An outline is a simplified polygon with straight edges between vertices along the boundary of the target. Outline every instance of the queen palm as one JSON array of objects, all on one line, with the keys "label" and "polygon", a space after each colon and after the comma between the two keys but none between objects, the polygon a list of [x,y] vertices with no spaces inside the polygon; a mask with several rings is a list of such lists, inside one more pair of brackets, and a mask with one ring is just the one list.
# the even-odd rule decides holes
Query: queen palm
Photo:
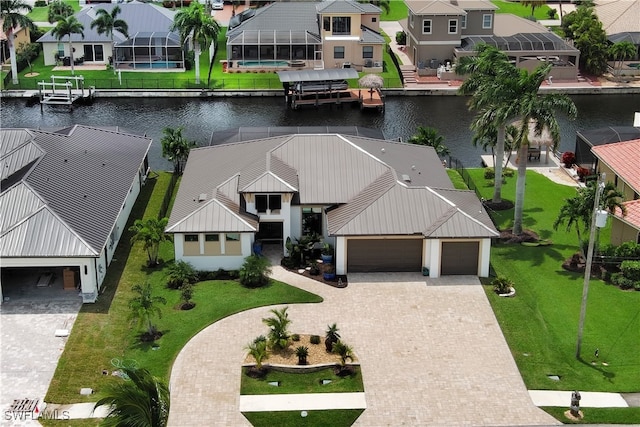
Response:
[{"label": "queen palm", "polygon": [[79,22],[75,16],[69,16],[65,17],[59,15],[56,19],[57,23],[56,27],[52,30],[51,34],[60,42],[66,36],[68,36],[71,71],[72,75],[74,75],[74,60],[72,40],[73,34],[80,34],[82,39],[84,39],[84,26]]},{"label": "queen palm", "polygon": [[166,299],[160,296],[154,295],[150,282],[143,285],[135,285],[131,288],[137,295],[132,298],[129,302],[129,307],[131,310],[130,319],[138,321],[139,326],[146,326],[146,334],[148,338],[155,339],[156,329],[151,320],[155,317],[162,318],[162,312],[158,304],[166,304]]},{"label": "queen palm", "polygon": [[626,59],[633,58],[637,52],[635,45],[628,41],[623,41],[613,44],[609,49],[609,54],[613,56],[616,61],[616,67],[615,67],[617,76],[620,76],[623,64]]},{"label": "queen palm", "polygon": [[216,39],[220,30],[219,24],[211,16],[206,14],[202,5],[197,2],[192,2],[188,8],[180,11],[176,14],[172,25],[171,30],[178,30],[183,43],[190,37],[194,45],[195,61],[195,74],[196,84],[200,84],[200,66],[199,59],[202,48],[208,48]]},{"label": "queen palm", "polygon": [[172,162],[174,167],[174,173],[177,175],[181,175],[190,152],[191,148],[196,146],[196,142],[187,140],[182,134],[183,127],[173,128],[168,127],[163,129],[163,136],[161,140],[162,152],[163,157]]},{"label": "queen palm", "polygon": [[103,392],[104,396],[95,404],[94,409],[101,406],[108,406],[109,410],[108,414],[101,425],[108,426],[123,426],[166,427],[170,406],[170,392],[166,384],[154,376],[146,369],[140,369],[122,368],[123,374],[130,380],[118,382],[108,386]]},{"label": "queen palm", "polygon": [[28,28],[35,32],[36,28],[33,22],[26,14],[32,10],[32,6],[22,0],[2,0],[0,3],[0,19],[3,21],[2,26],[2,31],[6,34],[10,55],[12,83],[16,85],[19,83],[15,41],[15,31],[19,28]]},{"label": "queen palm", "polygon": [[275,316],[268,318],[262,319],[263,323],[267,325],[270,329],[268,336],[269,344],[271,348],[282,349],[286,348],[289,344],[289,333],[288,328],[291,322],[291,321],[288,317],[287,311],[288,307],[285,307],[279,310],[273,308],[270,312]]},{"label": "queen palm", "polygon": [[167,218],[158,219],[154,218],[149,218],[145,220],[139,219],[135,220],[134,224],[128,230],[134,233],[131,239],[131,242],[135,242],[139,241],[143,242],[143,247],[148,256],[148,266],[154,266],[158,264],[159,245],[164,241],[169,241],[170,237],[164,231],[169,219]]},{"label": "queen palm", "polygon": [[121,8],[119,6],[115,6],[110,13],[103,9],[98,9],[96,12],[97,17],[90,25],[91,29],[96,28],[97,33],[101,35],[104,34],[110,37],[111,43],[112,55],[115,55],[114,40],[114,31],[118,31],[120,33],[126,38],[128,38],[128,24],[123,20],[118,18],[118,16],[121,12]]}]

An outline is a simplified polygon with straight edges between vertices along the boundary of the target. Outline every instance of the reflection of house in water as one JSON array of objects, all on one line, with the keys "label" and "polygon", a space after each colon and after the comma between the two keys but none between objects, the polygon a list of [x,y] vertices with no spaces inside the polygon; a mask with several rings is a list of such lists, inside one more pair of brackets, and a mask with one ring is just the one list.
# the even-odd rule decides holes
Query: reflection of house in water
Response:
[{"label": "reflection of house in water", "polygon": [[590,170],[595,170],[596,164],[596,158],[592,152],[592,147],[603,145],[627,141],[640,138],[640,127],[628,126],[620,127],[607,127],[584,131],[578,131],[577,134],[575,148],[576,162],[577,164]]}]

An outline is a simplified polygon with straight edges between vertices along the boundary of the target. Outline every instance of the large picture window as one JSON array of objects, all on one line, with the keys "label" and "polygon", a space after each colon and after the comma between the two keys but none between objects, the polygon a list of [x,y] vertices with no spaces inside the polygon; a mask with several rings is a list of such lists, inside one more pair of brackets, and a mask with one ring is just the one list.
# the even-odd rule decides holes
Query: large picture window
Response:
[{"label": "large picture window", "polygon": [[332,22],[332,34],[337,35],[350,35],[351,33],[350,29],[351,25],[351,17],[333,17]]},{"label": "large picture window", "polygon": [[302,235],[306,236],[309,235],[316,234],[323,235],[322,224],[322,207],[302,207]]}]

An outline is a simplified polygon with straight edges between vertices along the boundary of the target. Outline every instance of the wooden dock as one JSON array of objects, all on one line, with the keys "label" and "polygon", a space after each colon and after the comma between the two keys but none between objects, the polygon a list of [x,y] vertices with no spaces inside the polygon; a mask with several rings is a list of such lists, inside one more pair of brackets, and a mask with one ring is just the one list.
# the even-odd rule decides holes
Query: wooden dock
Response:
[{"label": "wooden dock", "polygon": [[359,103],[361,110],[374,108],[384,112],[384,97],[378,89],[372,91],[359,89],[348,89],[337,91],[323,91],[304,93],[291,92],[287,94],[287,102],[294,110],[306,106],[318,107],[321,105],[333,105],[354,104]]},{"label": "wooden dock", "polygon": [[71,111],[75,102],[91,100],[95,97],[95,88],[91,87],[85,89],[83,76],[51,76],[51,82],[42,81],[38,82],[39,96],[41,108],[45,105],[61,105],[68,106]]}]

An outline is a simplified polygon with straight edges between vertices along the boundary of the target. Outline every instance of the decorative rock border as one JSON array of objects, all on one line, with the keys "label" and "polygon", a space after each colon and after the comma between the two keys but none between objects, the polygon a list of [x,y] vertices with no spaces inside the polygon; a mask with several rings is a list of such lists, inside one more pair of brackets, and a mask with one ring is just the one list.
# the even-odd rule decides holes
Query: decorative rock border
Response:
[{"label": "decorative rock border", "polygon": [[508,293],[505,293],[497,294],[501,297],[511,297],[515,296],[516,292],[516,291],[514,287],[510,287]]},{"label": "decorative rock border", "polygon": [[[311,373],[320,371],[328,368],[332,368],[340,364],[338,363],[331,363],[312,365],[297,365],[267,364],[263,363],[263,367],[275,371],[289,373]],[[246,368],[255,366],[255,363],[251,363],[247,364],[242,364],[241,367]],[[360,366],[360,363],[356,362],[347,364],[347,366]]]}]

